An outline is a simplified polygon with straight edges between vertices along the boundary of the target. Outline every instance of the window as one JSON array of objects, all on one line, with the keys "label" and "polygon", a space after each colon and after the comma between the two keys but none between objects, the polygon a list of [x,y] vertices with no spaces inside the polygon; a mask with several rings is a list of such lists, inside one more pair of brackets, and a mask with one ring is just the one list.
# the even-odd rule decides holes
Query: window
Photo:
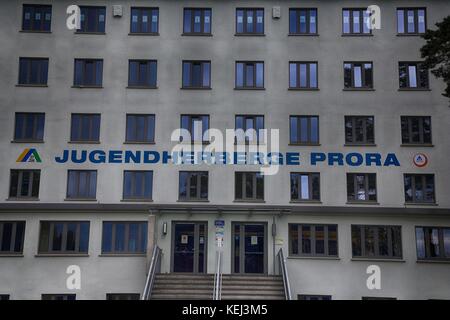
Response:
[{"label": "window", "polygon": [[242,8],[238,8],[236,11],[236,35],[264,35],[264,9]]},{"label": "window", "polygon": [[405,174],[404,177],[405,199],[406,203],[435,203],[435,189],[434,174]]},{"label": "window", "polygon": [[192,171],[180,171],[179,176],[179,199],[183,201],[191,201],[208,200],[208,172]]},{"label": "window", "polygon": [[318,89],[317,76],[317,62],[289,62],[289,89]]},{"label": "window", "polygon": [[185,129],[182,132],[182,136],[180,137],[182,142],[201,143],[209,142],[209,138],[206,132],[209,128],[209,115],[181,115],[181,129]]},{"label": "window", "polygon": [[9,194],[9,198],[14,199],[37,199],[39,196],[40,174],[40,170],[11,170],[10,190]]},{"label": "window", "polygon": [[211,9],[199,8],[184,8],[184,14],[183,35],[193,35],[200,34],[198,35],[207,34],[211,34],[211,17],[212,19]]},{"label": "window", "polygon": [[319,144],[319,116],[290,116],[290,144],[309,145],[315,145]]},{"label": "window", "polygon": [[153,171],[124,171],[124,179],[123,200],[152,200],[152,191]]},{"label": "window", "polygon": [[100,114],[72,114],[71,119],[71,142],[98,142],[100,135]]},{"label": "window", "polygon": [[159,21],[159,9],[157,8],[131,7],[131,19],[130,34],[158,34],[159,30],[158,31],[159,25],[158,27]]},{"label": "window", "polygon": [[51,30],[52,6],[48,5],[23,5],[23,10],[22,31],[45,32],[50,32]]},{"label": "window", "polygon": [[351,229],[352,235],[352,250],[353,258],[359,258],[402,259],[402,251],[401,228],[400,226],[383,226],[361,225],[352,225]]},{"label": "window", "polygon": [[132,294],[124,293],[118,293],[120,294],[113,293],[115,294],[111,293],[106,295],[106,300],[140,300],[140,294],[138,293],[130,293]]},{"label": "window", "polygon": [[252,201],[260,201],[264,200],[264,176],[259,172],[235,172],[235,200]]},{"label": "window", "polygon": [[264,89],[264,62],[236,62],[236,89]]},{"label": "window", "polygon": [[422,63],[418,62],[399,62],[399,73],[400,89],[428,89],[429,87],[428,69],[424,67]]},{"label": "window", "polygon": [[47,86],[48,76],[48,70],[49,58],[19,58],[19,85]]},{"label": "window", "polygon": [[129,80],[128,85],[129,87],[148,88],[156,88],[157,80],[157,60],[129,60]]},{"label": "window", "polygon": [[154,143],[155,127],[155,116],[148,114],[127,114],[126,135],[126,143]]},{"label": "window", "polygon": [[300,224],[289,224],[289,255],[308,256],[331,256],[338,257],[338,252],[337,225],[322,225]]},{"label": "window", "polygon": [[374,127],[374,116],[345,116],[345,130],[346,144],[375,144]]},{"label": "window", "polygon": [[200,89],[207,89],[211,88],[211,65],[210,61],[183,61],[183,73],[182,88],[187,89],[185,88]]},{"label": "window", "polygon": [[89,236],[89,222],[81,221],[42,221],[40,226],[39,249],[39,254],[88,254]]},{"label": "window", "polygon": [[291,201],[320,201],[320,173],[290,173],[291,193]]},{"label": "window", "polygon": [[330,295],[298,295],[298,300],[311,301],[321,301],[332,300],[332,296]]},{"label": "window", "polygon": [[264,131],[263,133],[264,125],[264,116],[250,115],[239,115],[235,117],[236,140],[236,144],[244,144],[264,143]]},{"label": "window", "polygon": [[359,202],[370,201],[375,202],[377,201],[376,178],[376,173],[347,173],[347,197],[349,202]]},{"label": "window", "polygon": [[398,34],[404,35],[408,35],[422,34],[426,32],[426,8],[397,8],[397,30]]},{"label": "window", "polygon": [[450,227],[416,227],[417,258],[420,260],[450,260]]},{"label": "window", "polygon": [[0,294],[0,301],[6,301],[10,300],[10,295],[8,294]]},{"label": "window", "polygon": [[289,35],[317,35],[317,9],[313,8],[290,8],[289,11]]},{"label": "window", "polygon": [[46,300],[63,301],[71,301],[76,300],[76,294],[42,294],[42,300]]},{"label": "window", "polygon": [[358,9],[360,8],[354,8],[350,9],[343,9],[343,35],[371,35],[372,31],[369,27],[370,23],[370,18],[371,14],[367,10],[366,8]]},{"label": "window", "polygon": [[81,12],[81,28],[76,31],[82,33],[105,33],[106,8],[104,7],[84,6],[80,6]]},{"label": "window", "polygon": [[102,247],[102,254],[145,254],[147,247],[147,222],[103,222]]},{"label": "window", "polygon": [[22,254],[23,250],[25,230],[25,221],[0,221],[0,255],[11,254]]},{"label": "window", "polygon": [[97,170],[68,170],[67,199],[90,199],[94,200],[96,198]]},{"label": "window", "polygon": [[344,64],[344,83],[345,89],[373,89],[373,67],[372,62],[362,62],[358,63],[346,62]]},{"label": "window", "polygon": [[45,113],[15,113],[15,119],[14,142],[42,142],[43,140],[45,119]]},{"label": "window", "polygon": [[378,301],[385,300],[397,300],[397,298],[393,297],[369,297],[365,296],[365,298],[363,295],[362,300],[370,300],[368,301],[373,300],[373,301],[376,300],[380,300]]},{"label": "window", "polygon": [[103,60],[97,59],[75,59],[74,85],[76,87],[101,87],[102,85],[103,64]]},{"label": "window", "polygon": [[402,141],[403,144],[432,144],[431,123],[431,117],[423,116],[402,116],[401,119]]}]

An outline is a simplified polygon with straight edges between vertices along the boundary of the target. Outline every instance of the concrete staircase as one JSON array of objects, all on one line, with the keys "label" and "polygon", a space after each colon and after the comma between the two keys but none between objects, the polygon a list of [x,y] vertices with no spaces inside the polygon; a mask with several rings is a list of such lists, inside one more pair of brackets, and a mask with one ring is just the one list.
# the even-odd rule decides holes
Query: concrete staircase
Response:
[{"label": "concrete staircase", "polygon": [[[177,299],[196,300],[212,300],[214,284],[214,274],[156,274],[155,282],[152,293],[151,299],[166,299],[173,300]],[[249,300],[254,299],[281,300],[285,300],[283,282],[281,276],[264,276],[242,275],[222,275],[222,300]]]}]

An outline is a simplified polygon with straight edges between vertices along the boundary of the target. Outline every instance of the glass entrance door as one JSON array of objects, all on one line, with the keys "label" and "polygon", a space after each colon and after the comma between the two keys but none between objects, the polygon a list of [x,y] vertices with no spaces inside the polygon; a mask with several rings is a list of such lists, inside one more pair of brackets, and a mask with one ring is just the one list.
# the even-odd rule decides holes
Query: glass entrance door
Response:
[{"label": "glass entrance door", "polygon": [[232,268],[234,273],[253,274],[262,274],[267,273],[267,263],[266,259],[267,241],[267,232],[266,224],[240,223],[233,223],[232,229],[233,237],[232,235],[233,243],[232,249],[233,263]]},{"label": "glass entrance door", "polygon": [[172,272],[193,273],[206,273],[206,255],[207,233],[207,224],[203,223],[173,222],[172,255]]}]

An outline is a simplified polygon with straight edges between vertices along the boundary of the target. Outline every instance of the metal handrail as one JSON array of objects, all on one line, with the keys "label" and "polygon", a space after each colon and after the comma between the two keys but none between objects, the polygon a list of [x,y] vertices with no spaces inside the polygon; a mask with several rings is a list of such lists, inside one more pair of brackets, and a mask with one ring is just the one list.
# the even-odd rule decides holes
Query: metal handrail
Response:
[{"label": "metal handrail", "polygon": [[286,300],[292,300],[291,295],[291,290],[289,280],[288,272],[286,262],[283,252],[281,247],[277,255],[279,263],[280,271],[282,276],[284,289],[285,295]]},{"label": "metal handrail", "polygon": [[155,276],[157,272],[160,272],[160,267],[162,250],[157,246],[154,246],[152,254],[151,263],[150,261],[149,271],[147,276],[145,285],[141,300],[148,300],[150,299],[154,283]]},{"label": "metal handrail", "polygon": [[215,270],[214,281],[213,296],[213,300],[221,300],[222,282],[222,251],[217,251],[216,272]]}]

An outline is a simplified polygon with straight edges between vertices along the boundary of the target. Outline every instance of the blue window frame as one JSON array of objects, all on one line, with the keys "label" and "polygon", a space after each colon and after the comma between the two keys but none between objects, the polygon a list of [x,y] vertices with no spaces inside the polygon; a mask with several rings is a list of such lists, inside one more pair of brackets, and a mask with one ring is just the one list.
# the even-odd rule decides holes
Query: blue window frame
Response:
[{"label": "blue window frame", "polygon": [[84,6],[80,6],[81,14],[81,25],[77,32],[82,33],[105,33],[106,13],[106,7]]},{"label": "blue window frame", "polygon": [[132,7],[131,11],[130,34],[158,34],[159,30],[159,8],[143,7]]},{"label": "blue window frame", "polygon": [[318,89],[318,73],[317,62],[289,62],[289,89]]},{"label": "blue window frame", "polygon": [[246,61],[244,62],[236,62],[236,89],[264,89],[264,62],[256,62]]},{"label": "blue window frame", "polygon": [[264,8],[237,8],[236,11],[236,34],[247,35],[260,35],[264,34]]},{"label": "blue window frame", "polygon": [[317,8],[290,8],[289,11],[289,34],[293,35],[312,34],[317,34],[317,28],[318,24],[317,17]]},{"label": "blue window frame", "polygon": [[211,88],[211,61],[183,61],[182,80],[182,88],[187,89],[191,88],[194,89],[207,89]]},{"label": "blue window frame", "polygon": [[152,88],[156,88],[157,78],[157,60],[129,60],[129,80],[128,87]]},{"label": "blue window frame", "polygon": [[48,77],[48,70],[49,58],[19,58],[19,85],[40,85],[44,86],[47,85]]},{"label": "blue window frame", "polygon": [[182,201],[200,201],[208,199],[208,171],[180,171],[179,176],[179,199]]},{"label": "blue window frame", "polygon": [[319,116],[290,116],[290,144],[311,145],[315,145],[319,143]]},{"label": "blue window frame", "polygon": [[189,137],[183,137],[185,136],[180,137],[181,141],[188,142],[208,142],[209,140],[208,136],[205,134],[209,127],[209,115],[181,115],[181,129],[185,129],[189,133]]},{"label": "blue window frame", "polygon": [[397,8],[397,30],[398,34],[416,35],[425,33],[427,28],[426,8]]},{"label": "blue window frame", "polygon": [[211,34],[211,22],[212,16],[211,9],[203,8],[185,8],[184,11],[183,34]]},{"label": "blue window frame", "polygon": [[127,114],[126,135],[126,142],[131,143],[154,143],[155,127],[155,116],[152,114]]},{"label": "blue window frame", "polygon": [[68,170],[67,193],[67,199],[85,199],[87,200],[96,198],[97,172],[96,170]]},{"label": "blue window frame", "polygon": [[146,252],[147,244],[147,222],[115,222],[105,221],[103,223],[102,246],[102,254],[143,254]]},{"label": "blue window frame", "polygon": [[33,142],[39,142],[43,141],[45,118],[45,113],[15,113],[15,120],[14,141]]},{"label": "blue window frame", "polygon": [[372,31],[369,27],[368,23],[370,19],[371,15],[367,10],[367,8],[351,8],[347,9],[343,9],[342,17],[343,21],[343,34],[360,35],[371,35]]},{"label": "blue window frame", "polygon": [[71,123],[71,142],[98,142],[100,135],[100,114],[72,114]]},{"label": "blue window frame", "polygon": [[261,143],[265,142],[263,133],[264,125],[264,116],[260,115],[237,115],[235,119],[236,143],[240,144],[244,143],[248,144],[255,143]]},{"label": "blue window frame", "polygon": [[101,87],[102,85],[103,64],[103,60],[99,59],[75,59],[74,82],[74,87],[84,87],[82,86],[91,87]]},{"label": "blue window frame", "polygon": [[26,4],[28,5],[23,5],[22,30],[22,31],[43,32],[51,32],[52,9],[52,5],[30,5]]},{"label": "blue window frame", "polygon": [[143,200],[152,200],[152,193],[153,171],[124,171],[123,200],[136,200],[138,199]]}]

